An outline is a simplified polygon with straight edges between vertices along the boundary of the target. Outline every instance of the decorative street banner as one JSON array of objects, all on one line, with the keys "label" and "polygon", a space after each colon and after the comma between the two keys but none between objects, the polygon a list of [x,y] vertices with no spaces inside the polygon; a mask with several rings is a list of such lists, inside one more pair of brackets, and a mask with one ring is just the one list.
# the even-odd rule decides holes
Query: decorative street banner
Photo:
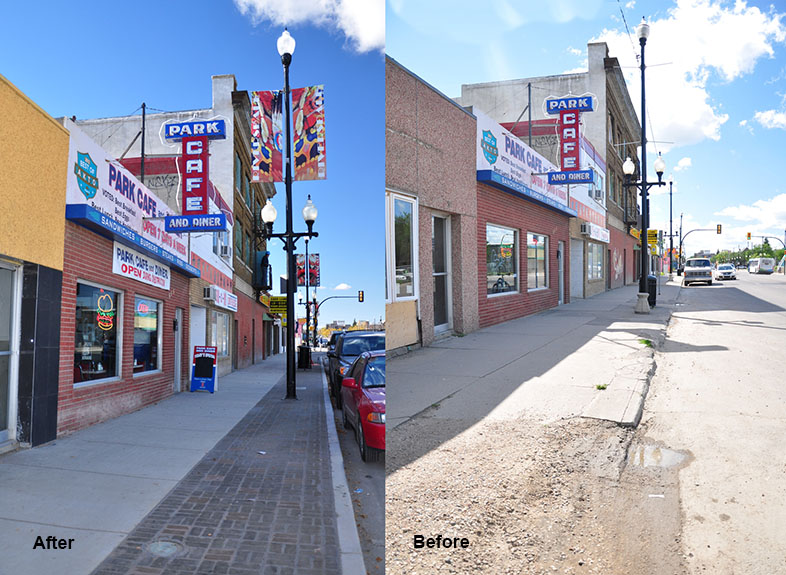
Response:
[{"label": "decorative street banner", "polygon": [[[309,254],[309,287],[320,287],[320,262],[319,253],[314,254]],[[306,285],[305,257],[304,254],[295,254],[296,262],[296,269],[297,285],[301,287]]]},{"label": "decorative street banner", "polygon": [[113,273],[126,277],[166,290],[170,289],[171,272],[169,267],[120,243],[115,241],[113,245]]},{"label": "decorative street banner", "polygon": [[317,180],[326,179],[325,121],[324,112],[324,84],[302,88],[292,89],[292,117],[294,133],[293,150],[293,158],[294,180]]},{"label": "decorative street banner", "polygon": [[567,191],[561,187],[548,184],[546,173],[557,171],[556,166],[486,115],[476,108],[473,112],[477,118],[477,152],[476,156],[477,180],[499,188],[509,193],[536,201],[571,216],[576,216],[576,212],[568,206],[568,198]]},{"label": "decorative street banner", "polygon": [[182,184],[182,196],[181,211],[183,215],[207,215],[209,209],[207,181],[209,176],[209,169],[208,136],[188,136],[182,138],[182,152],[178,167],[180,172]]},{"label": "decorative street banner", "polygon": [[191,392],[198,391],[208,391],[212,394],[217,389],[217,374],[216,370],[217,348],[214,346],[195,346],[194,349],[190,390]]},{"label": "decorative street banner", "polygon": [[251,137],[252,159],[252,182],[283,182],[282,152],[283,148],[282,117],[282,91],[252,91],[251,96]]}]

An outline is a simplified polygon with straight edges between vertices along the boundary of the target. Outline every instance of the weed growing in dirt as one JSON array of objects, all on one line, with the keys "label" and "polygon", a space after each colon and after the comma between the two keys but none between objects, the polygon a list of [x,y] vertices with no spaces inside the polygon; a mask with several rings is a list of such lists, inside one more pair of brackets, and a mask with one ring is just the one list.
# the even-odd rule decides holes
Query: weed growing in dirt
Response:
[{"label": "weed growing in dirt", "polygon": [[597,390],[603,390],[607,389],[607,384],[597,384],[596,387]]},{"label": "weed growing in dirt", "polygon": [[648,347],[653,347],[653,342],[650,340],[642,338],[641,337],[638,341],[642,344]]}]

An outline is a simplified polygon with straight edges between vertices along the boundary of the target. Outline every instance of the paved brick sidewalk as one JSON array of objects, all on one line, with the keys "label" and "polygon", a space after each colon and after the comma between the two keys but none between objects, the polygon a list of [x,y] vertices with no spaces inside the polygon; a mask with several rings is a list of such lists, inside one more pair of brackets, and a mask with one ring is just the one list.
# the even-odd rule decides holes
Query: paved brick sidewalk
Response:
[{"label": "paved brick sidewalk", "polygon": [[[285,400],[285,379],[281,380],[186,476],[104,561],[93,573],[97,575],[190,575],[204,573],[294,575],[339,574],[341,570],[335,507],[332,487],[329,446],[327,437],[321,372],[315,369],[297,374],[298,401]],[[172,555],[162,557],[151,552],[151,543]]]}]

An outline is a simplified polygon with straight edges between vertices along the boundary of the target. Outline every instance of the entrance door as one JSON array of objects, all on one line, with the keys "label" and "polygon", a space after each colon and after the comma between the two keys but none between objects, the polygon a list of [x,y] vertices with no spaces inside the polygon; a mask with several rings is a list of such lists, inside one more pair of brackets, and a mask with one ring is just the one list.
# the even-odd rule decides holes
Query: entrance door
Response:
[{"label": "entrance door", "polygon": [[559,286],[558,299],[558,305],[562,305],[565,301],[564,294],[564,242],[558,241],[557,259],[558,267],[558,282]]},{"label": "entrance door", "polygon": [[571,239],[571,244],[570,258],[570,294],[571,298],[584,298],[584,241],[579,239]]},{"label": "entrance door", "polygon": [[16,334],[19,326],[14,320],[16,314],[17,280],[15,269],[0,265],[0,444],[15,439],[16,401],[16,355],[18,351]]},{"label": "entrance door", "polygon": [[183,308],[176,308],[175,313],[174,342],[175,359],[174,370],[174,393],[180,392],[182,383],[182,358]]},{"label": "entrance door", "polygon": [[434,325],[435,333],[443,332],[451,329],[452,316],[451,299],[450,256],[449,217],[432,216],[432,251],[434,295]]},{"label": "entrance door", "polygon": [[195,346],[206,346],[207,320],[207,312],[206,308],[192,305],[190,308],[190,334],[189,349],[188,378],[190,382],[190,371],[193,364],[193,351]]}]

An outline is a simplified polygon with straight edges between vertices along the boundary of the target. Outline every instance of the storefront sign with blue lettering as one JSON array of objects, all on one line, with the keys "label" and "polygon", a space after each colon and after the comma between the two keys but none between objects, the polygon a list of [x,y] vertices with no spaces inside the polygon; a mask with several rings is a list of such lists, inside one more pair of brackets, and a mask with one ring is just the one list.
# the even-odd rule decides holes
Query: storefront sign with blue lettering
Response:
[{"label": "storefront sign with blue lettering", "polygon": [[221,232],[226,231],[226,214],[209,214],[207,215],[190,215],[168,216],[164,218],[166,232],[171,233],[198,232]]},{"label": "storefront sign with blue lettering", "polygon": [[594,174],[592,170],[578,170],[580,171],[558,172],[548,172],[548,183],[552,185],[573,184],[580,184],[593,183],[594,179]]},{"label": "storefront sign with blue lettering", "polygon": [[189,122],[171,123],[164,124],[164,131],[163,135],[165,140],[171,142],[177,142],[181,141],[183,137],[194,136],[206,136],[210,139],[226,139],[225,119],[213,120],[197,120]]},{"label": "storefront sign with blue lettering", "polygon": [[580,112],[589,112],[594,111],[594,102],[592,96],[573,96],[546,100],[546,112],[552,116],[566,110],[574,110]]},{"label": "storefront sign with blue lettering", "polygon": [[217,351],[217,347],[213,346],[195,346],[194,349],[190,390],[191,392],[198,391],[208,391],[213,394],[217,387],[217,372],[216,367]]}]

